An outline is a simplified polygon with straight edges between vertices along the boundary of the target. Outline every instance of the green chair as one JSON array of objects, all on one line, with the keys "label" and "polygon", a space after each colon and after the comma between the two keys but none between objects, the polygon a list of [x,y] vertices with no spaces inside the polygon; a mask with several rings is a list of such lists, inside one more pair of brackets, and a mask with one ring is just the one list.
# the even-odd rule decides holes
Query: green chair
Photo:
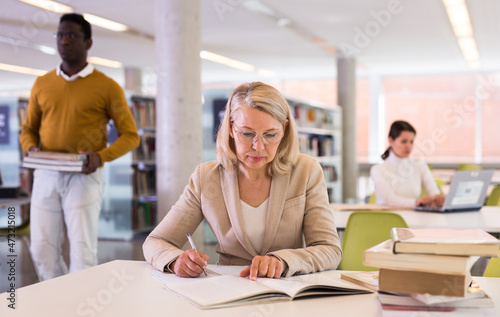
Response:
[{"label": "green chair", "polygon": [[344,233],[342,244],[343,253],[343,257],[338,267],[339,270],[375,271],[379,268],[369,267],[362,264],[363,251],[390,238],[390,230],[395,227],[407,228],[408,226],[404,219],[398,214],[392,212],[380,211],[358,211],[352,213],[349,217]]},{"label": "green chair", "polygon": [[368,200],[368,204],[375,204],[376,202],[376,198],[375,193],[373,193],[369,196]]},{"label": "green chair", "polygon": [[459,164],[456,169],[456,170],[460,171],[467,170],[482,170],[482,167],[480,165],[474,164]]},{"label": "green chair", "polygon": [[500,206],[500,185],[495,187],[494,187],[492,191],[488,197],[485,204],[487,206]]},{"label": "green chair", "polygon": [[[435,182],[441,194],[443,194],[443,192],[442,187],[446,185],[446,182],[441,179],[437,178],[435,178]],[[428,195],[424,187],[422,186],[421,190],[421,194],[420,197]]]},{"label": "green chair", "polygon": [[30,234],[30,225],[29,221],[26,221],[26,222],[19,226],[15,228],[15,232],[12,231],[7,228],[0,228],[0,236],[7,236],[10,234],[15,233],[15,236],[18,237],[29,236]]},{"label": "green chair", "polygon": [[[499,257],[495,258],[490,258],[490,259],[483,275],[485,277],[500,277],[500,257]],[[500,252],[499,251],[499,256],[500,256]]]},{"label": "green chair", "polygon": [[436,185],[437,185],[439,190],[440,190],[441,194],[442,192],[443,194],[442,187],[447,185],[447,183],[443,180],[439,178],[435,178]]}]

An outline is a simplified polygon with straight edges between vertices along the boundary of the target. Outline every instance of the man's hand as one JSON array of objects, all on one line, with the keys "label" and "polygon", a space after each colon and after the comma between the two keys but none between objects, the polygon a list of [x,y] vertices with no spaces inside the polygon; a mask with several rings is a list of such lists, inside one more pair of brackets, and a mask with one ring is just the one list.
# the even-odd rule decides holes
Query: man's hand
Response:
[{"label": "man's hand", "polygon": [[27,156],[28,156],[27,152],[40,152],[40,149],[39,148],[35,146],[31,146],[25,154]]},{"label": "man's hand", "polygon": [[88,159],[87,164],[82,172],[84,174],[90,174],[96,171],[97,169],[101,164],[101,158],[98,153],[91,151],[80,151],[79,154],[84,154],[88,156]]},{"label": "man's hand", "polygon": [[250,280],[256,281],[257,277],[280,278],[283,272],[283,263],[277,257],[273,256],[257,256],[253,258],[252,263],[249,267],[245,269],[240,272],[240,277],[244,277],[249,276]]},{"label": "man's hand", "polygon": [[201,252],[197,252],[193,249],[189,249],[181,254],[171,266],[172,270],[177,276],[182,277],[197,277],[201,275],[208,264],[209,256]]}]

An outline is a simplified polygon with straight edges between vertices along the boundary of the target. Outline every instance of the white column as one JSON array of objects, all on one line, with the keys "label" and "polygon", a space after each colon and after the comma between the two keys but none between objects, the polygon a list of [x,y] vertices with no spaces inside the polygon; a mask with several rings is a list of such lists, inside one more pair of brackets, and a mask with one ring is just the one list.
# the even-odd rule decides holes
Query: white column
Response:
[{"label": "white column", "polygon": [[199,54],[201,47],[201,8],[199,0],[156,0],[156,32],[155,37],[157,70],[156,137],[157,188],[158,204],[158,222],[162,219],[178,199],[196,167],[202,160],[202,114],[201,91],[201,60]]},{"label": "white column", "polygon": [[357,186],[358,172],[357,153],[356,130],[356,102],[355,98],[356,92],[356,62],[354,58],[339,57],[337,60],[337,75],[338,97],[338,103],[342,108],[342,134],[343,138],[342,145],[342,190],[344,202],[354,202],[357,198]]},{"label": "white column", "polygon": [[[482,163],[483,154],[482,143],[482,130],[483,126],[482,121],[482,100],[484,100],[484,96],[476,92],[475,97],[475,127],[474,154],[475,152],[474,159],[474,163],[478,164]],[[483,83],[480,81],[478,76],[476,87],[480,87]]]},{"label": "white column", "polygon": [[382,78],[377,75],[372,75],[370,78],[370,104],[369,149],[369,155],[368,159],[369,163],[377,163],[381,161],[381,156],[385,149],[385,122],[384,99],[382,91]]}]

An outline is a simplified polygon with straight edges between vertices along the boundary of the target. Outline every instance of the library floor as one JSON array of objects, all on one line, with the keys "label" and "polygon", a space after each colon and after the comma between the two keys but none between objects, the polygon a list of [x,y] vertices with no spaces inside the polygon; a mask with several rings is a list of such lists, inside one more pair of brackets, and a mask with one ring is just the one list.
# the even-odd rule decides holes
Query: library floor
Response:
[{"label": "library floor", "polygon": [[[141,234],[135,236],[133,240],[127,241],[105,240],[99,240],[98,245],[98,263],[100,264],[119,259],[122,260],[145,260],[142,251],[142,246],[147,234]],[[15,268],[16,284],[16,288],[27,286],[38,282],[38,278],[29,253],[29,236],[19,237],[16,241],[16,264]],[[8,275],[11,269],[7,263],[9,258],[7,257],[8,243],[6,236],[0,236],[0,293],[8,291]],[[474,265],[471,271],[473,276],[482,276],[488,259],[482,258]],[[204,252],[208,254],[210,258],[209,263],[214,264],[218,258],[215,252],[215,245],[211,244],[204,244]],[[68,264],[68,248],[67,243],[64,247],[65,252],[64,256]]]}]

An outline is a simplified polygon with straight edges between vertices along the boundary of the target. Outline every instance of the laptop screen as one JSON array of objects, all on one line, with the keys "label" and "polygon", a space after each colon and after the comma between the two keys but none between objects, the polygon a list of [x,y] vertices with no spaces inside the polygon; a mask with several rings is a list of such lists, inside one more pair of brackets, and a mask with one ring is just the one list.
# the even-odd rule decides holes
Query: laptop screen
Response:
[{"label": "laptop screen", "polygon": [[485,182],[480,180],[474,180],[470,181],[463,181],[458,183],[455,194],[452,198],[451,205],[454,206],[469,205],[476,204],[480,203],[480,197],[481,199],[483,189],[485,185]]},{"label": "laptop screen", "polygon": [[456,171],[451,179],[450,190],[445,200],[444,207],[447,208],[462,208],[472,206],[480,206],[484,205],[487,190],[494,172],[493,170],[483,170],[479,171]]}]

